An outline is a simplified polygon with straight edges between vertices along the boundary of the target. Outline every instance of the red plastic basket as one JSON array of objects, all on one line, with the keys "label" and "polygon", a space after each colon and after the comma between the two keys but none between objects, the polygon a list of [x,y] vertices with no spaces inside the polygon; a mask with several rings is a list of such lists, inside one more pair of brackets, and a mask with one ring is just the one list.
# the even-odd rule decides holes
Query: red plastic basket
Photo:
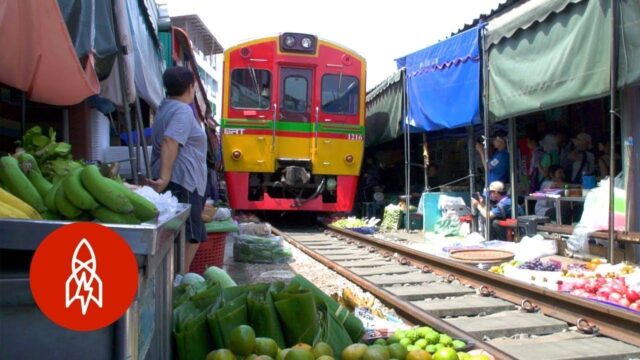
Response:
[{"label": "red plastic basket", "polygon": [[224,262],[225,246],[225,241],[227,233],[223,232],[217,232],[213,233],[208,233],[207,241],[201,244],[190,266],[190,272],[202,274],[206,269],[207,267],[212,266],[222,267]]}]

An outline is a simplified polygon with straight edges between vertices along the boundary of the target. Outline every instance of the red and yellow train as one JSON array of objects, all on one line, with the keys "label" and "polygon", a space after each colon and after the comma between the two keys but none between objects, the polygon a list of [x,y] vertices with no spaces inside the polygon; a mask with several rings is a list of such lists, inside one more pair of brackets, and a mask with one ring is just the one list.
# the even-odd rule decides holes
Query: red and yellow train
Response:
[{"label": "red and yellow train", "polygon": [[296,33],[284,33],[278,36],[268,37],[242,43],[227,50],[224,55],[222,118],[222,149],[229,200],[233,209],[254,210],[307,211],[352,211],[364,149],[365,93],[365,60],[355,52],[312,35]]}]

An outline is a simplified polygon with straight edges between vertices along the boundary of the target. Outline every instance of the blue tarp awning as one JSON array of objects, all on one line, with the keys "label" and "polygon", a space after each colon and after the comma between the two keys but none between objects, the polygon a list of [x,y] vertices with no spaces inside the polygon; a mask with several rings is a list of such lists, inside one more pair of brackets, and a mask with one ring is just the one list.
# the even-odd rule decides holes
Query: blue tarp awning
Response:
[{"label": "blue tarp awning", "polygon": [[408,104],[407,116],[410,125],[429,131],[455,128],[480,123],[479,101],[480,93],[480,74],[479,31],[480,25],[436,44],[396,60],[398,68],[406,68],[406,77]]}]

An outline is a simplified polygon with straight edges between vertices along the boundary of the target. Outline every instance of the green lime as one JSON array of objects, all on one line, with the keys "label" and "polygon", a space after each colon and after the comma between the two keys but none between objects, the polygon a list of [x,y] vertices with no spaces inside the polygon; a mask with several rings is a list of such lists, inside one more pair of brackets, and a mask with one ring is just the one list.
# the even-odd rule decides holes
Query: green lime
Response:
[{"label": "green lime", "polygon": [[334,354],[331,345],[325,342],[317,342],[313,347],[311,351],[316,359],[320,358],[322,356],[328,356],[333,357]]},{"label": "green lime", "polygon": [[253,353],[256,343],[256,338],[254,330],[250,326],[246,325],[240,325],[231,331],[229,338],[229,348],[234,354],[239,355],[246,356]]},{"label": "green lime", "polygon": [[389,350],[390,358],[391,358],[399,360],[405,360],[406,356],[408,352],[404,345],[403,345],[399,343],[394,343],[392,344],[387,346],[388,352]]},{"label": "green lime", "polygon": [[277,344],[273,339],[264,337],[257,337],[255,340],[255,346],[254,350],[255,354],[260,355],[267,355],[272,358],[275,358],[278,352],[278,348]]}]

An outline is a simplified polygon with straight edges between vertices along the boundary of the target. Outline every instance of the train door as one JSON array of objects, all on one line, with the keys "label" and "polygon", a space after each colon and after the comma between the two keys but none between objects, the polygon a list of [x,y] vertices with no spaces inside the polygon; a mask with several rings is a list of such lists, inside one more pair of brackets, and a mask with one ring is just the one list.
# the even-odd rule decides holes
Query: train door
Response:
[{"label": "train door", "polygon": [[313,159],[314,173],[319,174],[354,175],[358,175],[359,167],[363,144],[363,136],[360,118],[362,109],[360,109],[360,82],[358,77],[339,70],[335,72],[325,73],[318,80],[320,84],[320,95],[315,109],[317,121],[314,139],[316,145]]},{"label": "train door", "polygon": [[308,68],[302,68],[281,66],[279,70],[279,88],[278,121],[277,125],[278,133],[276,148],[276,159],[311,161],[311,138],[313,122],[312,116],[313,82],[313,70]]}]

